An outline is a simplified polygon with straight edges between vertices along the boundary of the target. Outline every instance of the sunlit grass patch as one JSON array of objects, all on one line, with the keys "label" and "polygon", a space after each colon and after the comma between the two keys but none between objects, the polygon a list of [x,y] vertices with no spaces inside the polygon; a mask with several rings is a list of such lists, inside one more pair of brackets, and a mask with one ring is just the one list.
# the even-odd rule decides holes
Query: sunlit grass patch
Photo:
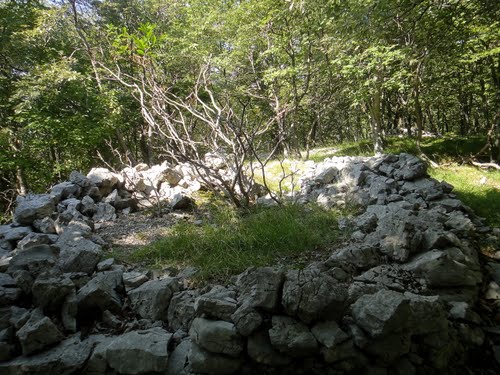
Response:
[{"label": "sunlit grass patch", "polygon": [[463,202],[472,208],[477,215],[484,217],[489,225],[499,227],[500,225],[500,171],[485,171],[469,166],[451,165],[429,170],[430,175],[439,180],[443,180],[451,184],[455,187],[454,191]]},{"label": "sunlit grass patch", "polygon": [[225,280],[230,276],[238,273],[251,266],[264,266],[285,263],[300,266],[301,260],[309,260],[308,253],[325,250],[337,241],[339,234],[337,227],[338,213],[315,206],[286,205],[267,208],[254,208],[246,212],[240,212],[234,209],[225,207],[213,213],[212,219],[198,225],[186,222],[179,223],[172,227],[166,237],[135,252],[132,256],[134,260],[162,266],[186,267],[193,266],[200,270],[198,276],[199,280]]}]

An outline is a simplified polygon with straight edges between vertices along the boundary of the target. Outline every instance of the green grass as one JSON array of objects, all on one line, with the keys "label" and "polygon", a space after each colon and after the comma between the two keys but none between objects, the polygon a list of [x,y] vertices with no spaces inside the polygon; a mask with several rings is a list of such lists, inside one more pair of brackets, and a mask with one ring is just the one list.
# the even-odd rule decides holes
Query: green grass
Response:
[{"label": "green grass", "polygon": [[242,213],[226,206],[217,208],[212,211],[212,219],[199,226],[190,223],[180,223],[171,228],[169,233],[165,238],[139,250],[133,256],[134,260],[162,266],[171,266],[178,267],[195,266],[200,270],[197,276],[199,281],[227,280],[229,276],[236,274],[251,266],[262,266],[279,264],[283,262],[297,266],[307,261],[307,252],[324,250],[338,240],[337,219],[338,214],[313,206],[286,205],[280,207],[258,208]]},{"label": "green grass", "polygon": [[488,225],[496,227],[500,227],[500,171],[485,171],[469,166],[461,165],[456,165],[447,166],[429,170],[430,175],[434,178],[445,181],[451,184],[455,187],[454,191],[457,195],[464,203],[472,208],[477,215],[485,218]]}]

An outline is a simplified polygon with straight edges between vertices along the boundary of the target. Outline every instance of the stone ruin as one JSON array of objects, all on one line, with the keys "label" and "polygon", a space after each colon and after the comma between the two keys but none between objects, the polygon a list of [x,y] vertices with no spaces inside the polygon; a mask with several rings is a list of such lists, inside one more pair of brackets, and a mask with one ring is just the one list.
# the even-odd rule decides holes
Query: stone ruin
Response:
[{"label": "stone ruin", "polygon": [[[478,253],[478,239],[485,239],[498,248],[499,232],[486,227],[453,193],[449,184],[428,178],[425,165],[415,156],[403,154],[368,158],[332,158],[310,166],[301,179],[300,203],[315,202],[327,207],[355,204],[364,212],[358,216],[339,220],[339,229],[350,232],[350,238],[325,261],[313,263],[303,269],[251,268],[224,284],[192,290],[185,285],[187,273],[154,279],[149,274],[117,264],[111,259],[102,260],[104,242],[92,232],[95,224],[135,209],[153,193],[168,198],[173,209],[202,185],[191,175],[165,165],[148,169],[140,167],[116,174],[104,169],[93,169],[87,177],[73,171],[69,181],[54,186],[50,193],[19,197],[13,223],[0,227],[0,374],[170,374],[465,374],[464,364],[488,342],[499,339],[475,310],[484,279]],[[500,302],[499,267],[492,262],[493,287],[486,297]]]}]

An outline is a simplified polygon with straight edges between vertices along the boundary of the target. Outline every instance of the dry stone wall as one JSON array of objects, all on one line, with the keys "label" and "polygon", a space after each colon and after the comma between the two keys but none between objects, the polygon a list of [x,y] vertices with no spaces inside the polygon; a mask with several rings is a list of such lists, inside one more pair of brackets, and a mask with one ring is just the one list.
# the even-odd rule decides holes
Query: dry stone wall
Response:
[{"label": "dry stone wall", "polygon": [[271,267],[251,268],[234,278],[230,284],[190,290],[184,286],[183,276],[152,279],[148,273],[128,269],[109,260],[102,260],[102,240],[93,233],[94,226],[121,213],[138,208],[140,201],[161,190],[161,197],[171,199],[173,207],[192,190],[201,186],[181,168],[139,166],[117,175],[105,169],[94,169],[86,177],[74,171],[69,181],[54,186],[50,193],[19,197],[13,223],[0,227],[0,374],[295,374],[465,374],[463,363],[484,344],[483,322],[474,310],[483,278],[476,242],[480,236],[487,236],[498,244],[498,239],[453,193],[450,185],[428,178],[424,164],[414,156],[403,154],[368,158],[333,158],[312,166],[302,177],[299,203],[316,202],[327,207],[353,205],[363,207],[361,216],[340,219],[338,227],[351,233],[350,239],[324,262],[313,263],[301,270],[285,270]]}]

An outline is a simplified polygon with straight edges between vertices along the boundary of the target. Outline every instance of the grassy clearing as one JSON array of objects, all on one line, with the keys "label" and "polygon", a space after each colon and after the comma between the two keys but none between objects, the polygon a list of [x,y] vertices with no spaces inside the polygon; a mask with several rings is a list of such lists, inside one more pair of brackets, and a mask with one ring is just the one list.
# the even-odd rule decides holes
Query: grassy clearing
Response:
[{"label": "grassy clearing", "polygon": [[283,264],[298,266],[308,261],[313,252],[320,252],[330,246],[338,240],[339,235],[337,224],[338,213],[311,206],[286,205],[281,207],[257,208],[243,213],[227,207],[218,207],[211,211],[213,217],[200,225],[189,223],[179,223],[172,227],[165,238],[141,249],[132,256],[136,261],[147,262],[161,266],[172,266],[177,267],[194,266],[199,269],[198,279],[202,281],[215,280],[223,280],[242,271],[250,266],[261,266]]},{"label": "grassy clearing", "polygon": [[430,175],[434,178],[446,181],[455,187],[454,191],[462,201],[473,209],[476,214],[486,219],[487,224],[491,226],[500,227],[500,171],[485,171],[469,166],[452,165],[429,170]]}]

